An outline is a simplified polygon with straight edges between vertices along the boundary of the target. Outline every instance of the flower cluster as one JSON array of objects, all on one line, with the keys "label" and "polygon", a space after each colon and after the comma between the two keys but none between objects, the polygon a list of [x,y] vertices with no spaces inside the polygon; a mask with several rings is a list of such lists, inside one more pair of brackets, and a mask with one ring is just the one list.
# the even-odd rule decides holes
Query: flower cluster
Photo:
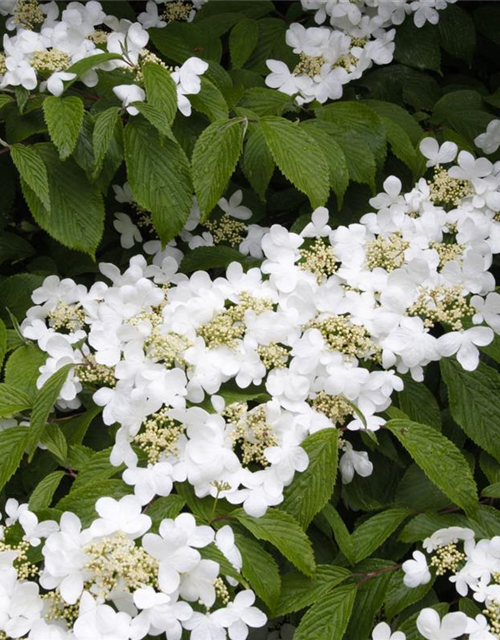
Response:
[{"label": "flower cluster", "polygon": [[[458,594],[463,597],[471,595],[480,606],[482,611],[472,618],[461,612],[448,613],[441,619],[437,611],[426,607],[419,613],[416,624],[419,632],[427,640],[446,640],[466,636],[471,640],[497,640],[500,636],[500,536],[476,541],[474,532],[470,529],[456,526],[438,530],[423,541],[423,547],[430,558],[429,564],[425,554],[420,551],[414,551],[413,559],[403,562],[404,580],[406,587],[415,588],[431,581],[431,570],[438,576],[448,574],[450,582],[454,584]],[[405,640],[405,634],[397,632],[392,635],[388,624],[381,623],[374,629],[373,640]]]},{"label": "flower cluster", "polygon": [[[78,73],[78,79],[88,87],[94,87],[98,82],[98,69],[121,73],[121,84],[117,84],[112,90],[132,116],[139,112],[130,104],[145,100],[145,93],[141,85],[143,64],[153,62],[166,66],[157,56],[146,48],[149,40],[149,34],[139,22],[134,23],[105,13],[100,3],[93,0],[85,3],[71,2],[61,10],[56,2],[39,2],[35,0],[0,0],[0,14],[8,16],[6,26],[14,35],[5,35],[3,41],[3,51],[0,55],[0,89],[22,87],[27,90],[38,88],[57,96],[62,94],[66,83],[76,80],[75,64],[103,53],[114,54],[113,58]],[[187,96],[200,92],[200,77],[208,68],[208,64],[196,57],[191,57],[180,67],[168,69],[176,85],[179,110],[185,115],[191,115],[191,106]]]},{"label": "flower cluster", "polygon": [[187,22],[191,22],[199,9],[208,1],[206,0],[148,0],[145,11],[139,14],[138,19],[145,29],[152,28],[164,28],[170,23],[176,21]]},{"label": "flower cluster", "polygon": [[[373,209],[360,222],[331,230],[326,209],[319,208],[299,235],[275,224],[269,230],[240,222],[252,213],[241,204],[241,192],[219,202],[223,212],[211,222],[233,229],[231,221],[241,225],[240,252],[262,258],[261,266],[244,271],[240,263],[231,263],[223,277],[213,278],[201,270],[188,277],[179,271],[182,242],[194,246],[216,243],[215,231],[196,230],[197,207],[180,238],[163,248],[157,240],[145,242],[144,251],[153,256],[151,265],[142,254],[133,257],[123,274],[114,264],[100,264],[100,271],[112,284],[99,281],[90,288],[51,275],[33,295],[34,303],[21,327],[24,337],[35,340],[48,357],[38,381],[39,386],[66,363],[75,364],[60,394],[59,407],[75,409],[84,386],[93,391],[94,402],[103,407],[104,423],[119,426],[111,457],[112,465],[126,464],[123,478],[144,505],[156,495],[169,496],[174,482],[188,482],[200,498],[210,495],[244,507],[248,514],[258,517],[283,500],[283,490],[309,463],[301,444],[308,435],[333,427],[342,430],[340,467],[344,482],[373,472],[367,453],[353,449],[352,432],[382,428],[393,391],[403,390],[402,373],[421,381],[426,364],[454,354],[467,371],[478,367],[479,347],[489,344],[500,330],[499,299],[490,267],[493,255],[500,252],[500,225],[495,214],[500,208],[500,167],[461,151],[457,158],[457,146],[427,138],[420,148],[434,169],[433,178],[420,180],[410,192],[402,194],[400,181],[394,175],[384,182],[385,191],[369,201]],[[139,230],[125,213],[116,221],[128,247],[140,236]],[[127,201],[127,188],[117,190],[120,201]]]},{"label": "flower cluster", "polygon": [[[216,532],[210,526],[198,526],[190,513],[183,513],[172,519],[162,519],[157,533],[151,532],[152,519],[141,511],[141,502],[133,496],[125,496],[120,501],[102,497],[96,504],[97,518],[86,529],[75,514],[66,511],[58,523],[51,521],[38,522],[36,515],[12,499],[6,503],[7,520],[0,532],[0,636],[11,638],[25,637],[32,640],[140,640],[149,634],[156,636],[162,634],[169,640],[180,640],[184,628],[193,640],[218,639],[245,640],[250,628],[263,627],[267,617],[254,606],[255,596],[251,590],[235,591],[238,581],[221,575],[219,563],[202,556],[209,545],[215,545],[238,575],[243,563],[231,529],[227,524]],[[42,560],[34,562],[31,555],[35,552]]]},{"label": "flower cluster", "polygon": [[395,48],[394,39],[396,31],[392,27],[402,24],[408,14],[412,14],[416,27],[422,27],[427,21],[435,25],[439,19],[438,11],[457,0],[400,0],[394,3],[383,0],[365,0],[353,2],[349,0],[301,0],[304,10],[315,10],[315,22],[321,25],[328,19],[331,26],[305,27],[299,23],[291,24],[286,35],[286,42],[301,59],[291,72],[285,61],[270,59],[266,61],[271,72],[266,79],[266,84],[287,94],[295,96],[298,103],[303,104],[315,100],[321,103],[341,98],[343,91],[343,86],[357,79],[374,64],[381,65],[391,63]]}]

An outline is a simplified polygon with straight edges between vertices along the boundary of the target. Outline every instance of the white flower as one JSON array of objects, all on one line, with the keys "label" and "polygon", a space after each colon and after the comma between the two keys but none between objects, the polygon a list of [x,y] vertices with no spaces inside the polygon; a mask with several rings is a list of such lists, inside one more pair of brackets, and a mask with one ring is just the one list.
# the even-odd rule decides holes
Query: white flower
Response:
[{"label": "white flower", "polygon": [[248,207],[241,205],[243,198],[243,194],[242,190],[236,190],[229,199],[229,201],[225,198],[221,198],[218,202],[218,206],[228,215],[239,220],[248,220],[253,215],[251,210]]},{"label": "white flower", "polygon": [[373,471],[373,465],[370,461],[367,452],[363,451],[355,451],[350,443],[347,441],[343,448],[344,453],[340,459],[339,466],[343,484],[348,484],[353,480],[355,472],[362,477],[367,477],[371,475]]},{"label": "white flower", "polygon": [[237,594],[233,602],[230,602],[225,609],[221,609],[215,612],[214,616],[224,627],[228,628],[228,632],[230,640],[246,640],[248,633],[248,627],[255,628],[263,627],[267,620],[266,615],[253,605],[255,601],[255,594],[250,590],[245,590]]},{"label": "white flower", "polygon": [[487,154],[491,154],[495,152],[500,145],[500,120],[495,119],[488,124],[486,132],[479,135],[474,141],[475,145]]},{"label": "white flower", "polygon": [[473,619],[469,618],[466,633],[469,634],[469,640],[495,640],[496,636],[489,631],[490,627],[488,621],[484,615],[479,614]]},{"label": "white flower", "polygon": [[130,105],[135,102],[141,102],[146,99],[146,95],[143,89],[137,85],[130,84],[132,85],[118,85],[113,88],[113,92],[122,102],[122,106],[126,109],[129,114],[134,116],[140,113],[136,107]]},{"label": "white flower", "polygon": [[427,565],[426,556],[418,550],[412,553],[413,560],[407,560],[402,565],[402,569],[404,573],[404,583],[406,587],[413,588],[428,583],[431,579],[431,575]]},{"label": "white flower", "polygon": [[450,163],[455,159],[459,149],[455,143],[447,141],[440,146],[434,138],[429,137],[422,140],[419,147],[422,154],[428,159],[426,165],[428,167]]},{"label": "white flower", "polygon": [[494,335],[493,331],[486,327],[474,327],[463,331],[454,331],[441,336],[438,340],[438,349],[442,356],[449,357],[456,354],[457,359],[465,370],[472,371],[477,368],[479,361],[479,351],[476,346],[485,346],[489,344],[493,341]]},{"label": "white flower", "polygon": [[91,526],[91,533],[95,536],[107,536],[118,531],[125,533],[133,539],[140,537],[151,527],[151,518],[145,514],[141,514],[141,502],[136,496],[126,496],[117,501],[117,500],[108,497],[100,498],[96,503],[96,510],[101,517],[93,522]]},{"label": "white flower", "polygon": [[372,640],[406,640],[406,636],[403,632],[399,631],[392,633],[391,629],[387,623],[381,622],[373,629],[372,636]]},{"label": "white flower", "polygon": [[436,531],[429,537],[424,540],[423,545],[424,549],[429,553],[431,553],[438,547],[458,542],[459,540],[468,541],[474,540],[475,535],[473,530],[467,528],[457,527],[450,527],[448,528],[440,529]]},{"label": "white flower", "polygon": [[434,609],[428,608],[424,608],[420,613],[417,619],[417,628],[421,635],[428,640],[452,640],[461,636],[465,633],[468,622],[467,616],[461,612],[457,612],[446,614],[441,621],[439,614]]},{"label": "white flower", "polygon": [[89,592],[85,591],[82,595],[79,614],[73,628],[75,640],[128,640],[130,633],[131,618],[126,612],[116,612],[111,606],[104,604],[98,604],[92,597]]},{"label": "white flower", "polygon": [[132,221],[130,217],[124,213],[118,212],[114,214],[115,218],[113,225],[115,229],[120,235],[120,243],[123,248],[128,249],[134,246],[135,242],[142,242],[143,238],[139,229]]},{"label": "white flower", "polygon": [[466,151],[461,151],[458,156],[458,166],[451,167],[448,172],[451,177],[462,180],[468,180],[472,181],[479,178],[483,178],[491,174],[493,167],[492,163],[485,158],[475,159],[471,153]]},{"label": "white flower", "polygon": [[50,75],[46,82],[46,88],[51,94],[55,96],[59,96],[63,93],[64,89],[64,82],[72,80],[77,77],[75,74],[61,71],[56,71]]},{"label": "white flower", "polygon": [[330,235],[331,229],[328,224],[329,218],[329,211],[324,207],[318,207],[312,214],[310,223],[305,226],[300,235],[303,237],[324,237]]}]

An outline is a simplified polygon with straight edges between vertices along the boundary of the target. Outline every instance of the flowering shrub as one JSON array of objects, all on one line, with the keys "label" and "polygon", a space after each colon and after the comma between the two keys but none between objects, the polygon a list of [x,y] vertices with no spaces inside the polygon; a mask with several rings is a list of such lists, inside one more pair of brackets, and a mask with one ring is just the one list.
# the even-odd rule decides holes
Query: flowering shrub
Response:
[{"label": "flowering shrub", "polygon": [[500,517],[494,503],[500,496],[500,295],[496,290],[500,232],[500,144],[497,54],[500,10],[490,4],[429,0],[177,1],[56,3],[34,0],[0,0],[3,48],[0,54],[0,366],[0,639],[51,640],[344,640],[493,640],[500,637]]}]

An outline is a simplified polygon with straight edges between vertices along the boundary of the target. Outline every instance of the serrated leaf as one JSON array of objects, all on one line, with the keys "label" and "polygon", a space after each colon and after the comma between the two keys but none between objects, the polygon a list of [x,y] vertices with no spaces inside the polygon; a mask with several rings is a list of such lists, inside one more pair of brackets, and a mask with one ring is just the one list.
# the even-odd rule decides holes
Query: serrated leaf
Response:
[{"label": "serrated leaf", "polygon": [[404,572],[400,570],[393,573],[391,577],[385,599],[384,610],[388,620],[392,619],[396,615],[411,605],[421,600],[433,586],[433,579],[425,584],[420,585],[414,588],[409,588],[403,583],[404,576]]},{"label": "serrated leaf", "polygon": [[53,237],[67,247],[93,255],[101,239],[104,227],[104,206],[102,197],[97,186],[89,183],[85,174],[71,158],[61,163],[52,145],[40,144],[35,147],[42,157],[48,172],[51,207],[49,211],[43,204],[35,191],[31,189],[27,183],[22,182],[24,196],[37,223]]},{"label": "serrated leaf", "polygon": [[49,507],[55,493],[62,479],[65,475],[65,471],[56,471],[43,478],[34,490],[29,499],[29,508],[33,511],[38,511],[41,509],[45,509]]},{"label": "serrated leaf", "polygon": [[293,613],[310,606],[342,582],[347,579],[352,575],[350,571],[342,567],[326,565],[318,565],[315,578],[311,579],[298,572],[291,572],[282,576],[282,585],[278,604],[273,612],[274,617]]},{"label": "serrated leaf", "polygon": [[226,189],[228,182],[236,167],[241,152],[246,123],[242,117],[230,120],[220,120],[213,123],[202,132],[194,147],[192,158],[192,167],[194,187],[200,207],[202,221],[206,218],[216,205]]},{"label": "serrated leaf", "polygon": [[163,243],[170,241],[182,228],[191,210],[193,190],[187,158],[178,143],[168,137],[161,145],[155,130],[148,124],[132,121],[125,128],[125,152],[128,180],[135,199],[139,204],[151,212],[155,228]]},{"label": "serrated leaf", "polygon": [[409,376],[404,376],[404,390],[398,393],[398,399],[401,408],[404,412],[412,421],[426,424],[440,430],[441,426],[441,415],[439,406],[434,396],[424,384],[415,381]]},{"label": "serrated leaf", "polygon": [[40,390],[35,398],[31,415],[30,424],[30,433],[28,443],[29,453],[32,457],[38,443],[41,438],[51,411],[67,378],[70,371],[74,366],[73,362],[65,365],[51,375]]},{"label": "serrated leaf", "polygon": [[58,149],[61,160],[64,160],[69,157],[75,148],[84,115],[84,105],[81,99],[75,96],[63,97],[49,96],[44,100],[43,105],[44,117],[47,125],[51,139]]},{"label": "serrated leaf", "polygon": [[0,237],[0,264],[6,261],[12,261],[17,262],[31,256],[35,253],[35,250],[29,242],[19,235],[2,231],[2,235]]},{"label": "serrated leaf", "polygon": [[250,127],[244,149],[242,160],[242,165],[243,171],[252,188],[257,192],[261,201],[265,203],[265,195],[276,166],[272,156],[268,148],[263,134],[261,129],[257,127]]},{"label": "serrated leaf", "polygon": [[277,563],[273,557],[256,541],[241,534],[235,534],[236,545],[240,552],[242,557],[242,575],[248,582],[259,598],[263,600],[272,611],[278,601],[281,585],[281,580]]},{"label": "serrated leaf", "polygon": [[[380,116],[383,118],[391,120],[404,130],[410,139],[413,145],[417,145],[420,141],[424,134],[422,127],[418,123],[416,119],[404,108],[396,104],[379,100],[370,100],[363,101],[368,106]],[[407,68],[406,71],[412,72],[412,70]]]},{"label": "serrated leaf", "polygon": [[309,456],[309,465],[304,472],[296,475],[292,484],[285,489],[283,502],[281,508],[291,514],[305,530],[316,514],[320,512],[328,502],[333,492],[337,474],[338,456],[338,431],[334,429],[325,429],[311,435],[302,442],[301,446]]},{"label": "serrated leaf", "polygon": [[316,116],[321,120],[329,123],[331,134],[335,131],[337,135],[348,141],[352,135],[360,137],[368,144],[378,164],[385,160],[386,146],[385,131],[382,120],[376,112],[364,103],[356,102],[335,102],[315,109]]},{"label": "serrated leaf", "polygon": [[106,155],[115,132],[115,128],[119,117],[119,107],[111,107],[101,112],[96,118],[92,134],[92,141],[94,156],[94,177],[100,173]]},{"label": "serrated leaf", "polygon": [[287,513],[274,509],[269,509],[264,516],[257,518],[248,515],[240,508],[231,513],[240,523],[258,539],[268,541],[274,546],[293,564],[304,574],[310,576],[314,574],[316,567],[311,542],[293,517]]},{"label": "serrated leaf", "polygon": [[75,490],[81,488],[82,486],[91,484],[98,480],[106,480],[119,473],[124,468],[112,466],[110,461],[111,447],[94,453],[87,461],[79,473],[73,485]]},{"label": "serrated leaf", "polygon": [[224,575],[232,578],[240,583],[244,583],[245,586],[248,586],[242,578],[241,574],[237,571],[226,557],[216,545],[215,543],[211,543],[205,547],[200,548],[200,553],[203,558],[218,562],[220,569],[220,573]]},{"label": "serrated leaf", "polygon": [[68,420],[61,424],[61,428],[69,445],[81,444],[93,419],[102,411],[102,407],[93,404],[86,412]]},{"label": "serrated leaf", "polygon": [[16,387],[6,384],[0,384],[0,417],[10,416],[10,415],[24,411],[32,406],[32,398],[23,391],[16,388]]},{"label": "serrated leaf", "polygon": [[432,482],[446,494],[451,501],[463,509],[467,514],[473,514],[476,510],[478,505],[477,488],[468,463],[463,455],[453,442],[431,427],[421,424],[404,420],[392,420],[386,423],[386,428],[390,430],[407,450],[417,464]]},{"label": "serrated leaf", "polygon": [[241,68],[251,55],[257,44],[259,36],[259,30],[257,22],[253,19],[244,17],[232,29],[229,36],[229,47],[231,60],[233,68]]},{"label": "serrated leaf", "polygon": [[163,136],[170,137],[174,142],[176,141],[169,124],[166,116],[161,110],[154,106],[145,102],[136,102],[132,104],[139,112],[152,126],[156,128],[160,135],[160,140],[163,141]]},{"label": "serrated leaf", "polygon": [[26,427],[14,427],[0,431],[0,492],[16,471],[20,464],[25,452],[29,435],[29,429]]},{"label": "serrated leaf", "polygon": [[290,96],[272,89],[261,87],[252,87],[245,92],[240,102],[240,106],[250,110],[258,116],[281,116],[285,110],[291,109],[295,107],[293,100]]},{"label": "serrated leaf", "polygon": [[382,117],[382,120],[386,133],[387,140],[391,147],[392,152],[396,157],[407,165],[410,169],[414,170],[417,160],[417,153],[408,135],[404,129],[388,118]]},{"label": "serrated leaf", "polygon": [[90,448],[80,444],[70,445],[68,453],[68,463],[70,467],[74,470],[84,470],[88,462],[92,456],[95,452]]},{"label": "serrated leaf", "polygon": [[30,147],[20,144],[13,144],[10,148],[12,159],[21,177],[37,195],[45,208],[50,209],[50,199],[49,184],[47,170],[42,158],[34,147]]},{"label": "serrated leaf", "polygon": [[390,537],[399,526],[412,512],[408,509],[388,509],[381,513],[377,514],[366,520],[351,534],[351,541],[354,551],[354,556],[355,562],[359,562],[370,555]]},{"label": "serrated leaf", "polygon": [[14,328],[18,328],[18,321],[22,321],[25,316],[27,311],[32,305],[31,295],[34,290],[43,284],[43,276],[29,273],[16,273],[7,277],[0,281],[0,315],[5,321],[10,320]]},{"label": "serrated leaf", "polygon": [[1,94],[0,97],[0,109],[1,109],[7,104],[11,102],[13,102],[13,98],[10,96],[6,94]]},{"label": "serrated leaf", "polygon": [[177,93],[176,86],[169,71],[160,65],[152,63],[146,63],[142,68],[142,70],[148,103],[160,111],[166,119],[168,124],[172,124],[177,112]]},{"label": "serrated leaf", "polygon": [[171,22],[166,29],[153,28],[148,30],[152,41],[159,51],[170,59],[180,64],[184,63],[187,59],[193,56],[212,61],[219,62],[222,54],[222,47],[220,39],[217,34],[203,28],[202,24],[193,23]]},{"label": "serrated leaf", "polygon": [[10,385],[25,392],[30,396],[34,396],[37,391],[36,382],[40,374],[39,369],[45,362],[47,358],[47,354],[41,351],[36,345],[28,344],[20,347],[14,351],[6,362],[5,371],[5,382]]},{"label": "serrated leaf", "polygon": [[47,424],[43,430],[40,440],[43,445],[48,449],[61,464],[65,465],[68,452],[68,448],[66,440],[59,426],[55,424]]},{"label": "serrated leaf", "polygon": [[335,508],[329,503],[321,512],[324,517],[331,528],[336,542],[341,552],[346,558],[350,564],[355,564],[355,550],[352,542],[351,535],[341,517]]},{"label": "serrated leaf", "polygon": [[207,78],[203,77],[200,78],[201,84],[201,89],[199,93],[194,95],[190,95],[189,98],[193,108],[197,111],[204,114],[213,122],[223,119],[227,119],[229,114],[228,105],[224,96],[217,86]]},{"label": "serrated leaf", "polygon": [[342,640],[352,614],[356,593],[356,585],[347,585],[338,587],[315,603],[304,615],[294,635],[294,640]]},{"label": "serrated leaf", "polygon": [[283,175],[300,191],[307,195],[313,208],[314,209],[325,204],[328,198],[329,190],[329,169],[323,153],[317,146],[314,141],[302,128],[286,119],[278,117],[269,116],[261,119],[260,124],[264,137],[275,162]]},{"label": "serrated leaf", "polygon": [[473,441],[490,454],[500,461],[500,406],[498,402],[500,391],[500,377],[499,373],[481,362],[474,372],[466,372],[455,359],[445,359],[440,362],[441,372],[448,389],[450,410],[454,420]]}]

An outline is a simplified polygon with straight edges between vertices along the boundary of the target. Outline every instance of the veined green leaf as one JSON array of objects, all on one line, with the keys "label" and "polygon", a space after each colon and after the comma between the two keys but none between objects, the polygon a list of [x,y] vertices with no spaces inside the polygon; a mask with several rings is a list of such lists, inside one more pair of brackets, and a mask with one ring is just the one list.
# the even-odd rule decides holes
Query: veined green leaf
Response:
[{"label": "veined green leaf", "polygon": [[20,144],[13,144],[10,148],[12,159],[21,177],[26,183],[37,195],[45,208],[50,209],[50,196],[48,175],[46,167],[41,156],[34,147],[30,147]]},{"label": "veined green leaf", "polygon": [[0,384],[0,417],[10,416],[10,415],[21,412],[32,407],[32,398],[23,391],[13,386],[6,384]]},{"label": "veined green leaf", "polygon": [[43,111],[51,139],[58,149],[61,160],[64,160],[69,157],[75,148],[84,115],[84,106],[82,100],[75,96],[64,97],[48,96],[43,103]]},{"label": "veined green leaf", "polygon": [[325,595],[310,608],[303,617],[294,635],[294,640],[342,640],[352,614],[356,593],[356,584],[336,587],[332,592]]},{"label": "veined green leaf", "polygon": [[0,491],[16,471],[20,464],[26,450],[30,430],[26,427],[14,427],[0,431]]}]

